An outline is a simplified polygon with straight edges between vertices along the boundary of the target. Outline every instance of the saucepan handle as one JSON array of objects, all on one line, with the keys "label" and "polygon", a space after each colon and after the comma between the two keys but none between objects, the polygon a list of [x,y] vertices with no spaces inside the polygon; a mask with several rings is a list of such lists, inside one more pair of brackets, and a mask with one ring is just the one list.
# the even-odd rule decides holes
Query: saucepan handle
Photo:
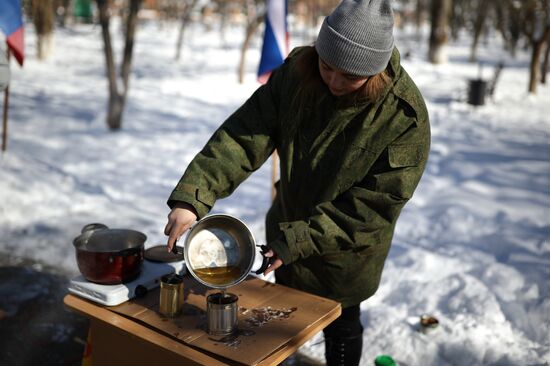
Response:
[{"label": "saucepan handle", "polygon": [[92,223],[86,225],[81,229],[81,233],[83,234],[87,232],[93,232],[99,230],[108,229],[108,228],[105,224],[99,223]]},{"label": "saucepan handle", "polygon": [[258,274],[263,274],[268,267],[273,263],[275,258],[273,257],[267,257],[264,255],[272,249],[269,245],[258,245],[261,249],[260,253],[263,257],[261,267],[253,273]]},{"label": "saucepan handle", "polygon": [[78,247],[80,247],[86,244],[91,236],[96,232],[100,230],[108,229],[109,228],[105,225],[101,223],[93,223],[85,225],[81,230],[81,234],[78,237],[73,240],[73,244]]},{"label": "saucepan handle", "polygon": [[177,245],[178,240],[177,238],[174,242],[171,252],[172,253],[177,255],[178,254]]}]

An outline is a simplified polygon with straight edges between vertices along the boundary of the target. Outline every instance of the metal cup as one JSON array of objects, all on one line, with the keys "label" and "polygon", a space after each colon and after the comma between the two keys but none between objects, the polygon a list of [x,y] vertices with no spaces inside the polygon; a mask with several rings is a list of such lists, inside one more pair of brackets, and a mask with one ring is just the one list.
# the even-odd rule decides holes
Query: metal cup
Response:
[{"label": "metal cup", "polygon": [[207,329],[209,334],[215,336],[226,336],[235,333],[237,329],[238,319],[238,307],[237,303],[238,299],[236,295],[229,293],[215,293],[207,296]]},{"label": "metal cup", "polygon": [[180,313],[183,307],[184,301],[184,294],[183,277],[174,273],[161,276],[160,291],[160,295],[159,312],[166,317],[173,317]]}]

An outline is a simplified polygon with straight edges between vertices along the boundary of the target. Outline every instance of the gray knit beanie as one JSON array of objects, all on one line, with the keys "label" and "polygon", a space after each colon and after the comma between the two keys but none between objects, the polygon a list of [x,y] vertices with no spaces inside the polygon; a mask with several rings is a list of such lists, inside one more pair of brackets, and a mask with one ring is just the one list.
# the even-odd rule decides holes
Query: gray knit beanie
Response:
[{"label": "gray knit beanie", "polygon": [[390,0],[343,0],[329,16],[325,18],[320,30],[315,46],[318,53],[322,60],[333,66],[351,74],[363,76],[375,75],[385,69],[390,59],[394,47],[393,28],[394,20]]}]

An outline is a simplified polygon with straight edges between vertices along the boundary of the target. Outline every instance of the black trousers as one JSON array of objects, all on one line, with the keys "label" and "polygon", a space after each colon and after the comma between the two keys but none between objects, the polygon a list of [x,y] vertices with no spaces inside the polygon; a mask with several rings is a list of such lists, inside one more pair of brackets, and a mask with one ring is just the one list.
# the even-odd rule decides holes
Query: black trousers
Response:
[{"label": "black trousers", "polygon": [[363,327],[360,320],[360,306],[356,305],[343,309],[342,313],[339,317],[323,330],[325,339],[325,356],[327,366],[358,366],[360,361],[362,352],[362,339]]}]

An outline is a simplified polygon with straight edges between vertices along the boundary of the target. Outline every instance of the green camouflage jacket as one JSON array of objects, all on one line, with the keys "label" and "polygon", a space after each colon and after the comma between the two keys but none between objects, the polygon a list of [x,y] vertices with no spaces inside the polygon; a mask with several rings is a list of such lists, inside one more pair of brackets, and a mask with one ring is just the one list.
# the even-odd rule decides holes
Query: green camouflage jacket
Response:
[{"label": "green camouflage jacket", "polygon": [[400,64],[400,57],[396,48],[389,63],[395,76],[379,102],[344,107],[326,90],[326,98],[314,108],[308,106],[295,110],[294,96],[300,85],[300,78],[294,65],[297,50],[290,55],[282,66],[275,71],[266,85],[262,86],[233,114],[220,127],[190,164],[168,200],[170,207],[178,200],[194,205],[199,217],[205,216],[217,200],[231,194],[238,185],[263,164],[276,148],[280,158],[280,180],[276,183],[277,195],[266,217],[266,239],[285,264],[276,271],[277,282],[341,302],[343,307],[355,305],[374,294],[378,287],[385,259],[388,253],[396,222],[402,208],[411,197],[423,173],[429,152],[430,134],[427,110],[420,92]]}]

